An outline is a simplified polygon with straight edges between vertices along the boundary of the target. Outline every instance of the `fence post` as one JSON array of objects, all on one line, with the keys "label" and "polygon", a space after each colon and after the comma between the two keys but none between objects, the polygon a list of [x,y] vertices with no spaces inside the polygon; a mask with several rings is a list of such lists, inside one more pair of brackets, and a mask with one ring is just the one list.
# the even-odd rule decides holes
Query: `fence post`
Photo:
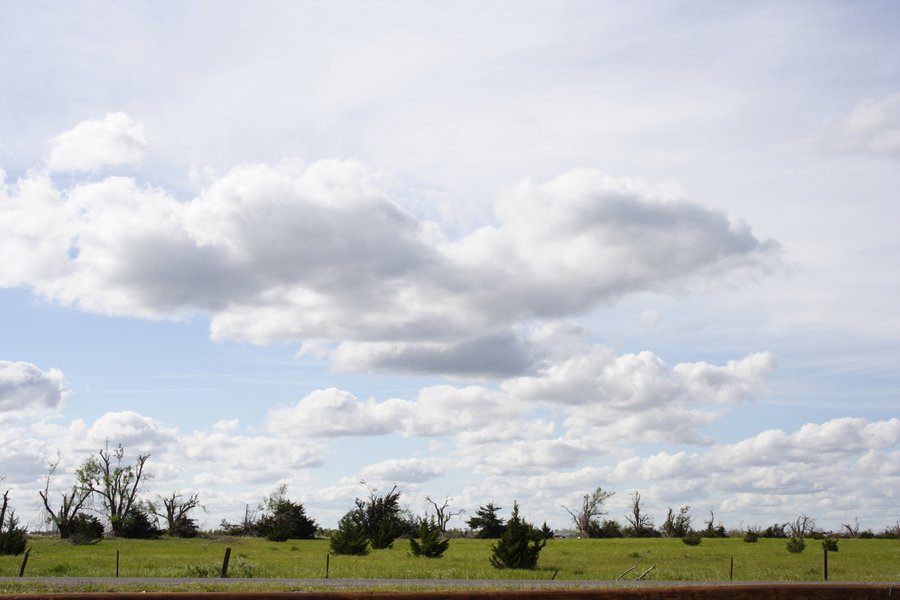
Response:
[{"label": "fence post", "polygon": [[26,567],[30,552],[30,547],[25,551],[24,555],[19,572],[18,577],[23,578]]},{"label": "fence post", "polygon": [[220,576],[222,578],[227,578],[227,571],[230,557],[231,549],[230,547],[226,547],[223,563]]},{"label": "fence post", "polygon": [[329,579],[330,559],[330,552],[326,554],[326,566],[325,579]]},{"label": "fence post", "polygon": [[116,553],[116,578],[120,577],[119,576],[120,568],[120,552],[117,548]]},{"label": "fence post", "polygon": [[825,581],[828,581],[828,548],[826,547],[822,550],[824,550],[824,558],[823,556],[824,565],[823,572]]},{"label": "fence post", "polygon": [[730,560],[729,581],[733,581],[734,561],[734,557],[732,556]]}]

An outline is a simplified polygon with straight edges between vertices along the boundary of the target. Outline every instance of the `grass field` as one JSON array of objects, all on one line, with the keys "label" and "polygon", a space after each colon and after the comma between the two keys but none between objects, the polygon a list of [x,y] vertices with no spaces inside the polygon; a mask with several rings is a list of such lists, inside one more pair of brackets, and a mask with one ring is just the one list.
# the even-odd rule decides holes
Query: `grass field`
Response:
[{"label": "grass field", "polygon": [[[614,580],[629,567],[638,566],[623,578],[632,579],[656,564],[646,579],[673,581],[728,581],[730,562],[734,557],[734,579],[746,581],[822,581],[823,555],[820,543],[810,539],[803,554],[788,554],[784,540],[761,540],[754,545],[731,539],[705,539],[700,546],[688,547],[676,539],[550,539],[535,571],[496,570],[489,564],[492,540],[455,539],[442,559],[415,558],[408,554],[408,543],[400,539],[391,550],[374,551],[366,557],[330,556],[330,578],[413,579],[543,579],[576,580]],[[324,578],[329,544],[322,539],[276,543],[254,538],[134,540],[106,540],[93,546],[77,546],[53,538],[35,538],[29,541],[31,550],[25,577],[113,577],[116,573],[116,553],[119,552],[119,574],[123,577],[218,577],[226,547],[232,548],[229,572],[230,577],[279,578]],[[840,540],[840,551],[829,555],[829,579],[833,581],[900,581],[900,540]],[[0,576],[16,577],[23,557],[0,557]]]}]

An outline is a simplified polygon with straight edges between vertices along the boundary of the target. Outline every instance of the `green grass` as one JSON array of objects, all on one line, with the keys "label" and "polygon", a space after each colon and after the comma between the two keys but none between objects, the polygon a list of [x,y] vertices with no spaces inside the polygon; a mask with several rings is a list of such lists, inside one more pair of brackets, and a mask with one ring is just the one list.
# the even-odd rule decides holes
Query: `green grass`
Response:
[{"label": "green grass", "polygon": [[[541,555],[537,571],[496,570],[489,563],[492,540],[455,539],[442,559],[410,557],[408,543],[400,539],[392,549],[374,551],[366,557],[330,556],[330,578],[409,579],[551,579],[574,580],[614,580],[628,568],[637,565],[624,579],[632,579],[656,564],[647,578],[654,580],[717,581],[728,580],[730,559],[734,556],[734,579],[746,581],[821,581],[823,553],[819,542],[810,539],[803,554],[788,554],[782,540],[763,540],[751,545],[736,539],[706,539],[698,546],[690,548],[677,539],[578,539],[550,540]],[[250,538],[135,540],[105,540],[93,546],[76,546],[57,539],[35,537],[29,541],[31,550],[25,576],[114,577],[116,573],[116,554],[118,550],[120,577],[218,577],[226,547],[232,548],[229,570],[230,577],[277,578],[324,578],[329,544],[323,540],[276,542]],[[840,552],[829,554],[829,572],[831,581],[900,581],[900,540],[840,540]],[[23,557],[0,557],[0,577],[16,577]]]}]

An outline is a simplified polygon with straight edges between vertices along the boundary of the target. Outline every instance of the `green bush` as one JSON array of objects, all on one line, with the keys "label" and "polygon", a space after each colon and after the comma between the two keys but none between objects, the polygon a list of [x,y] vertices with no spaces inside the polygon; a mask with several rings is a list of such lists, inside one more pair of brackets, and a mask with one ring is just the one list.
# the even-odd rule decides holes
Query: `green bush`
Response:
[{"label": "green bush", "polygon": [[686,535],[681,538],[683,543],[690,546],[695,546],[700,544],[702,540],[703,535],[699,532],[691,531]]},{"label": "green bush", "polygon": [[368,544],[369,540],[364,525],[360,521],[356,511],[352,510],[341,518],[338,525],[338,529],[331,534],[330,541],[330,549],[332,553],[340,555],[366,555],[369,551]]},{"label": "green bush", "polygon": [[79,513],[69,520],[69,542],[76,545],[86,545],[98,543],[103,538],[104,532],[104,526],[97,517],[83,513]]},{"label": "green bush", "polygon": [[758,529],[749,528],[745,533],[743,537],[743,541],[749,543],[756,543],[760,536]]},{"label": "green bush", "polygon": [[537,564],[540,553],[546,544],[546,540],[542,536],[532,525],[519,516],[518,502],[514,502],[513,512],[506,526],[506,530],[492,549],[491,563],[495,568],[524,569],[535,569]]},{"label": "green bush", "polygon": [[151,519],[149,514],[142,506],[132,506],[122,521],[119,530],[121,537],[132,539],[155,539],[161,537],[163,532],[159,529],[155,519]]},{"label": "green bush", "polygon": [[787,540],[786,545],[787,550],[792,553],[801,553],[805,550],[806,544],[804,539],[797,537],[792,537]]},{"label": "green bush", "polygon": [[11,508],[7,513],[5,526],[0,533],[0,555],[19,555],[25,552],[27,541],[26,539],[27,529],[23,527],[19,527],[19,520],[15,515]]},{"label": "green bush", "polygon": [[428,519],[421,519],[418,528],[414,534],[410,539],[411,553],[415,556],[423,556],[429,558],[441,558],[449,546],[449,539],[446,538],[433,517]]},{"label": "green bush", "polygon": [[255,524],[256,534],[263,536],[272,541],[280,542],[289,539],[314,539],[317,529],[317,525],[315,521],[307,516],[304,506],[300,503],[294,502],[285,497],[287,486],[282,484],[272,495],[265,499],[261,506],[266,512]]},{"label": "green bush", "polygon": [[822,539],[822,548],[830,552],[838,552],[838,540],[832,537],[827,536]]}]

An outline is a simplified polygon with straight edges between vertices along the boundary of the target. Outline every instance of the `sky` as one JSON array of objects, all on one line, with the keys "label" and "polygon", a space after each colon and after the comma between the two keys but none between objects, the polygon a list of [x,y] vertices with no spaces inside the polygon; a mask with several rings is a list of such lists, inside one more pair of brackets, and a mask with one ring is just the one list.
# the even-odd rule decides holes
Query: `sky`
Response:
[{"label": "sky", "polygon": [[332,527],[357,498],[398,485],[403,506],[423,515],[427,496],[471,513],[488,502],[558,528],[572,527],[566,510],[598,486],[613,492],[607,515],[623,522],[635,490],[658,525],[669,507],[691,506],[698,527],[711,511],[729,529],[790,521],[803,512],[829,530],[854,521],[878,531],[900,519],[900,205],[900,6],[893,2],[556,1],[552,2],[32,2],[0,0],[0,472],[13,505],[33,529],[40,528],[39,501],[51,461],[60,461],[50,490],[65,491],[77,466],[108,443],[151,455],[143,498],[199,493],[205,528],[238,517],[282,483],[320,525]]}]

